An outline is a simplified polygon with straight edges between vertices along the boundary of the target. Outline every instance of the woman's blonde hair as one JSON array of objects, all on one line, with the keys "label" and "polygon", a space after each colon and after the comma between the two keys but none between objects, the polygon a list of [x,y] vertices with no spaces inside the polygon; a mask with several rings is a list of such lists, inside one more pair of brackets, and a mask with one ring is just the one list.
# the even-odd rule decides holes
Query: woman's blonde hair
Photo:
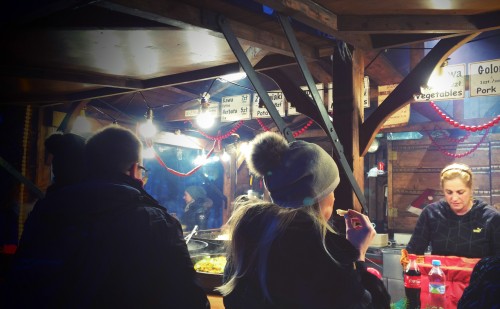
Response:
[{"label": "woman's blonde hair", "polygon": [[230,294],[236,287],[240,279],[248,275],[256,274],[264,295],[268,300],[272,301],[267,285],[267,262],[273,241],[283,233],[299,211],[304,211],[312,220],[318,232],[318,238],[327,254],[334,263],[338,263],[326,248],[325,239],[327,231],[335,233],[320,213],[318,204],[296,208],[286,208],[258,199],[250,199],[245,196],[240,196],[234,203],[235,209],[228,222],[228,227],[230,242],[226,248],[228,264],[232,267],[229,271],[230,275],[224,284],[216,289],[224,296]]},{"label": "woman's blonde hair", "polygon": [[441,171],[440,176],[440,181],[442,189],[444,185],[444,181],[450,180],[452,179],[459,178],[465,183],[468,188],[472,189],[473,181],[473,176],[471,168],[467,165],[462,163],[455,163],[448,165]]}]

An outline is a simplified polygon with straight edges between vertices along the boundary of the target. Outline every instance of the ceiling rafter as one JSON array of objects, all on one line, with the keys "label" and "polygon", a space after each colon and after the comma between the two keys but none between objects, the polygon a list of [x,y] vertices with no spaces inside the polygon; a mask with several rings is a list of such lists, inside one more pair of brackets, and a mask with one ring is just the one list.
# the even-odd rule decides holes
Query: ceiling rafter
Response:
[{"label": "ceiling rafter", "polygon": [[256,0],[256,2],[262,3],[287,16],[290,16],[299,21],[311,27],[319,30],[325,33],[355,46],[365,49],[371,49],[371,41],[368,35],[362,34],[351,34],[345,35],[338,31],[337,22],[337,15],[336,15],[310,0],[290,0],[286,1],[276,0]]},{"label": "ceiling rafter", "polygon": [[[145,2],[137,0],[115,0],[98,2],[96,5],[131,15],[137,16],[184,29],[199,29],[217,37],[222,37],[217,25],[218,14],[182,3],[165,1],[153,1]],[[288,43],[284,36],[268,31],[235,20],[228,17],[227,21],[231,24],[231,28],[242,44],[244,44],[265,49],[269,51],[289,56],[293,55]],[[305,57],[315,59],[320,57],[319,50],[311,46],[302,44],[301,49]]]},{"label": "ceiling rafter", "polygon": [[416,15],[405,15],[393,16],[395,15],[371,16],[347,15],[338,16],[338,27],[339,31],[347,32],[373,34],[386,33],[399,33],[403,34],[408,33],[442,33],[446,34],[451,33],[475,32],[481,30],[490,30],[500,28],[497,21],[500,20],[500,12],[494,14],[486,14],[475,16],[437,15],[420,16]]},{"label": "ceiling rafter", "polygon": [[4,67],[6,66],[0,68],[3,76],[17,77],[49,80],[82,83],[94,85],[107,86],[118,88],[133,89],[143,89],[144,86],[141,80],[131,78],[106,75],[102,74],[68,70],[52,68],[28,67]]}]

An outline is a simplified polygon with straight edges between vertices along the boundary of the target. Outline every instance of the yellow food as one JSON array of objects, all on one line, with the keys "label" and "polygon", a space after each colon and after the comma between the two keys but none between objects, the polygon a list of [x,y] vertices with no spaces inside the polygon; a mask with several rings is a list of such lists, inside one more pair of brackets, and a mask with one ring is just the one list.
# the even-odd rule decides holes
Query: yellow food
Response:
[{"label": "yellow food", "polygon": [[337,209],[336,211],[338,215],[343,216],[348,213],[348,211],[340,209]]},{"label": "yellow food", "polygon": [[215,274],[222,274],[224,270],[224,268],[226,264],[226,257],[224,256],[217,256],[213,257],[209,256],[206,256],[199,261],[195,263],[194,267],[196,271],[201,272],[203,272]]}]

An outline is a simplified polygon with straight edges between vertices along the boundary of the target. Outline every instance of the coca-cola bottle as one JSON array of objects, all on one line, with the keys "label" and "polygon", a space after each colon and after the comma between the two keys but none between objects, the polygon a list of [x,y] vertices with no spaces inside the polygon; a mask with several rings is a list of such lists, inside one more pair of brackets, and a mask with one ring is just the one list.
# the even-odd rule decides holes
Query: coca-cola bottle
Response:
[{"label": "coca-cola bottle", "polygon": [[421,303],[420,304],[421,284],[421,274],[415,256],[410,255],[409,258],[410,260],[405,270],[404,275],[404,280],[405,292],[407,300],[406,309],[420,309]]}]

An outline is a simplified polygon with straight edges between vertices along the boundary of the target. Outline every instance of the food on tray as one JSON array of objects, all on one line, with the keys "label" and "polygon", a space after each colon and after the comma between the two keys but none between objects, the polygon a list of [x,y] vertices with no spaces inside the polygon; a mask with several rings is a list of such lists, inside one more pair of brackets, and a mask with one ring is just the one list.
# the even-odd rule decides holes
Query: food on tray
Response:
[{"label": "food on tray", "polygon": [[202,259],[195,263],[194,267],[196,271],[201,272],[203,272],[215,274],[222,274],[224,270],[224,268],[226,264],[226,257],[224,256],[207,256],[202,258]]},{"label": "food on tray", "polygon": [[221,234],[219,235],[214,239],[219,240],[229,240],[229,234]]},{"label": "food on tray", "polygon": [[336,211],[338,215],[343,216],[347,214],[348,212],[348,211],[341,209],[337,209]]}]

